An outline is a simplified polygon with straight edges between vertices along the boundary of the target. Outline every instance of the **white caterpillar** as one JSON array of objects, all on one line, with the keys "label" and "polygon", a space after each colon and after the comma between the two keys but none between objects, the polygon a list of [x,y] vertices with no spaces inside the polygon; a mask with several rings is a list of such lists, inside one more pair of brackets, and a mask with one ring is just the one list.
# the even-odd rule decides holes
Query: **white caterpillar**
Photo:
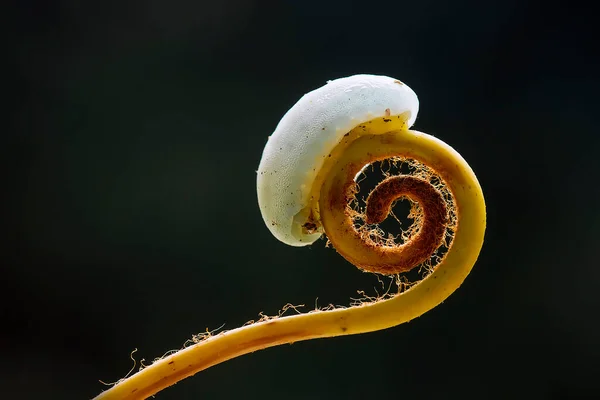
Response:
[{"label": "white caterpillar", "polygon": [[400,115],[408,112],[407,128],[412,126],[417,116],[419,105],[417,94],[405,84],[391,77],[371,75],[357,75],[329,81],[326,85],[306,94],[284,115],[266,144],[258,170],[257,183],[258,202],[265,223],[275,237],[286,244],[294,246],[303,246],[311,244],[321,236],[321,232],[307,232],[301,228],[307,223],[312,205],[311,192],[316,177],[326,158],[347,133],[359,125],[375,118]]}]

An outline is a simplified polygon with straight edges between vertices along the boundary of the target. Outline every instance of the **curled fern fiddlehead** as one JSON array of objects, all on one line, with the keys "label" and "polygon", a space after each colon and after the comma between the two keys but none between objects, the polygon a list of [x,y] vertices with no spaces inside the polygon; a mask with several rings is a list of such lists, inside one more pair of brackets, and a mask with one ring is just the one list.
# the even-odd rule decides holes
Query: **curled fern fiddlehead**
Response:
[{"label": "curled fern fiddlehead", "polygon": [[[409,288],[395,295],[349,308],[324,310],[284,317],[265,318],[258,322],[212,336],[159,360],[99,395],[97,399],[143,399],[195,373],[238,356],[277,345],[311,339],[363,333],[388,328],[416,318],[439,304],[458,288],[472,269],[482,247],[486,223],[485,204],[482,191],[475,174],[459,153],[435,137],[409,129],[415,121],[418,110],[418,98],[408,86],[392,78],[367,74],[334,80],[303,97],[284,117],[267,143],[258,171],[257,186],[259,205],[266,224],[277,239],[290,245],[301,246],[313,243],[324,234],[342,256],[362,270],[384,274],[398,274],[429,262],[441,245],[447,248],[424,277]],[[382,160],[409,164],[413,173],[388,176],[371,191],[364,207],[356,207],[357,178],[366,167]],[[386,218],[394,201],[405,197],[413,201],[414,227],[400,244],[382,234],[377,225]]]}]

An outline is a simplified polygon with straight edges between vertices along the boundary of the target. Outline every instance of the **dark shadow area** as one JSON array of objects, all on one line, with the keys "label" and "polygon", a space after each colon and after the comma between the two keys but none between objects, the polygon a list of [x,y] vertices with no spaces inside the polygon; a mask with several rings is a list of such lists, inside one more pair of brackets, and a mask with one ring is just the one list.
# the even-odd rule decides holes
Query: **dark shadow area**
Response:
[{"label": "dark shadow area", "polygon": [[372,334],[300,343],[259,352],[215,366],[159,394],[156,399],[451,399],[554,399],[591,397],[599,392],[600,354],[600,270],[595,248],[600,227],[600,193],[595,179],[600,172],[599,139],[596,117],[600,85],[595,13],[572,2],[559,8],[542,1],[423,1],[394,4],[311,1],[117,1],[89,2],[68,0],[51,2],[21,1],[5,6],[8,31],[6,90],[9,117],[0,144],[3,240],[0,245],[2,304],[0,399],[90,399],[105,388],[99,381],[117,381],[131,368],[130,352],[147,363],[207,329],[237,327],[263,313],[273,315],[287,303],[307,305],[348,304],[360,289],[374,295],[377,280],[356,270],[320,240],[308,248],[290,248],[273,238],[263,223],[256,200],[256,171],[264,145],[281,117],[302,95],[332,79],[359,73],[385,74],[404,81],[419,95],[420,113],[414,128],[437,136],[458,150],[477,173],[488,203],[488,230],[480,259],[462,287],[440,306],[408,324]]}]

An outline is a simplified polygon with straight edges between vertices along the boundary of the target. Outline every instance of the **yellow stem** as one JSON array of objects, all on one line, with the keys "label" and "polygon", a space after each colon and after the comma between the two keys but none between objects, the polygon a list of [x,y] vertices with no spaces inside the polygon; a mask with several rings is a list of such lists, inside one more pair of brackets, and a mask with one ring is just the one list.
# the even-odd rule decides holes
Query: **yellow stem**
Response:
[{"label": "yellow stem", "polygon": [[[476,261],[483,243],[486,223],[485,204],[481,188],[474,173],[464,159],[448,145],[433,137],[419,132],[402,130],[363,139],[378,142],[372,146],[384,146],[383,151],[416,158],[433,168],[443,178],[453,194],[458,217],[457,229],[449,251],[432,273],[408,290],[391,298],[348,308],[313,312],[267,320],[216,335],[158,361],[124,380],[97,396],[97,400],[117,400],[144,399],[177,382],[207,368],[236,357],[269,347],[311,339],[365,333],[392,327],[416,318],[439,304],[461,285]],[[360,143],[355,149],[360,150]]]}]

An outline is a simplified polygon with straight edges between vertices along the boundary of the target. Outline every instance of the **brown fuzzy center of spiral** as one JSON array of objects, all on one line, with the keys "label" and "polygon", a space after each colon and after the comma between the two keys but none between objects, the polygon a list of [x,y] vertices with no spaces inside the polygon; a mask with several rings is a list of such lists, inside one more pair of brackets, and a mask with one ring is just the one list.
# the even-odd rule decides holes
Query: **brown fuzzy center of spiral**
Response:
[{"label": "brown fuzzy center of spiral", "polygon": [[363,269],[386,274],[402,272],[407,271],[428,260],[442,243],[444,239],[448,222],[448,212],[446,204],[440,192],[430,183],[420,178],[402,175],[389,177],[382,181],[369,195],[366,202],[365,219],[366,224],[379,224],[387,218],[395,201],[405,197],[417,203],[420,207],[422,215],[420,227],[417,234],[413,236],[404,244],[391,246],[376,242],[369,238],[365,238],[368,246],[374,251],[380,254],[382,264],[375,270],[362,265]]}]

